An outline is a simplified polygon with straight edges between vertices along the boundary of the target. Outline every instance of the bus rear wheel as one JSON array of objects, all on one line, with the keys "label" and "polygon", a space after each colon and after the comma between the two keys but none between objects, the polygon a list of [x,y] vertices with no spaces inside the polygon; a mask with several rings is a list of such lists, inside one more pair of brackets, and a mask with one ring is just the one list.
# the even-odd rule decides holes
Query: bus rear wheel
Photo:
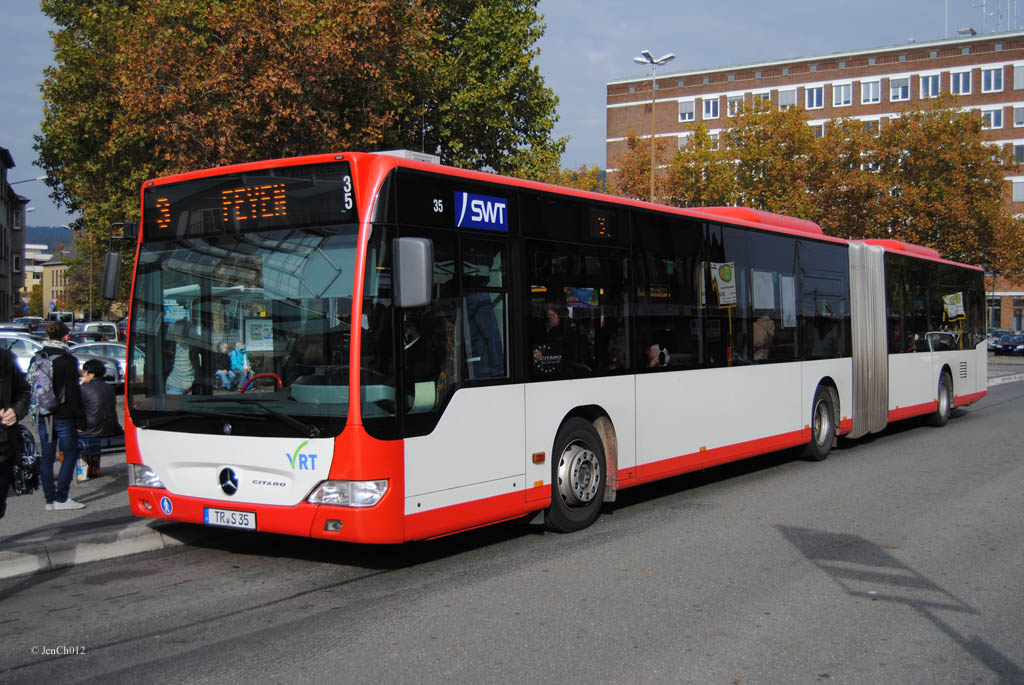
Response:
[{"label": "bus rear wheel", "polygon": [[821,384],[816,390],[812,404],[811,423],[811,440],[804,448],[803,455],[806,460],[821,461],[827,458],[830,452],[836,436],[835,411],[835,404],[831,390]]},{"label": "bus rear wheel", "polygon": [[573,532],[591,525],[599,514],[606,482],[606,462],[603,444],[592,423],[574,416],[564,423],[556,436],[552,467],[552,502],[545,514],[545,525],[548,529],[559,532]]},{"label": "bus rear wheel", "polygon": [[928,418],[928,424],[934,427],[941,427],[945,425],[950,418],[953,400],[953,395],[952,382],[949,374],[944,370],[940,376],[937,395],[937,399],[938,403],[936,411]]}]

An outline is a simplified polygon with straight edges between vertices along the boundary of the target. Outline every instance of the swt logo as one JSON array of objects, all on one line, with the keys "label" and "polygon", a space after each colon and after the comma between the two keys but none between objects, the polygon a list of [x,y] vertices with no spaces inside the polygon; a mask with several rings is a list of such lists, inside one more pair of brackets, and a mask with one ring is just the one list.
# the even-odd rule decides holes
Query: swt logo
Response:
[{"label": "swt logo", "polygon": [[455,196],[456,206],[456,226],[462,228],[473,228],[508,232],[508,224],[507,201],[502,198],[463,192],[456,192]]},{"label": "swt logo", "polygon": [[316,466],[317,454],[307,454],[301,453],[303,448],[309,443],[305,441],[297,447],[294,453],[290,455],[286,453],[286,457],[289,461],[292,470],[315,470]]}]

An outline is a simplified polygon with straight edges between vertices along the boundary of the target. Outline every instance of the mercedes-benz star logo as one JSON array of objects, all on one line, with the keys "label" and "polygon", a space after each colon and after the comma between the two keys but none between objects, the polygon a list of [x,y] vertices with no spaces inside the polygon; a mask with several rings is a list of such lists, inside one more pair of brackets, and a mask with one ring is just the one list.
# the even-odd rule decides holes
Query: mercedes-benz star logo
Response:
[{"label": "mercedes-benz star logo", "polygon": [[220,486],[224,493],[230,496],[230,495],[234,495],[238,488],[238,479],[232,468],[223,468],[219,475]]}]

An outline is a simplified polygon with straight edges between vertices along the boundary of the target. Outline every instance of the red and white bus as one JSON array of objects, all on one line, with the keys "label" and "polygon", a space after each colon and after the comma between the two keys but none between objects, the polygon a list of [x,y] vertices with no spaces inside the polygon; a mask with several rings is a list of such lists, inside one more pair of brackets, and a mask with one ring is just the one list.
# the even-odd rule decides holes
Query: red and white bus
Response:
[{"label": "red and white bus", "polygon": [[827,236],[814,223],[742,208],[677,209],[383,155],[348,153],[241,164],[145,182],[130,317],[130,367],[143,370],[127,383],[126,437],[131,511],[140,516],[355,542],[390,543],[429,538],[532,514],[557,531],[587,527],[622,488],[794,446],[813,459],[825,459],[839,434],[855,437],[882,430],[890,421],[925,415],[941,426],[955,407],[975,402],[986,393],[983,271],[944,260],[934,251],[893,241],[848,241]]}]

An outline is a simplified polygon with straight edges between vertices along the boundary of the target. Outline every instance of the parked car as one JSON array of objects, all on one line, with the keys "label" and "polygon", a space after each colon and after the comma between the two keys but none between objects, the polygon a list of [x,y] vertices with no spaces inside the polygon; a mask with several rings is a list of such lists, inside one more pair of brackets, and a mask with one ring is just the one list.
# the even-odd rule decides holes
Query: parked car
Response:
[{"label": "parked car", "polygon": [[988,334],[987,344],[990,351],[995,351],[999,344],[1000,340],[1003,336],[1012,334],[1011,331],[1004,329],[990,329]]},{"label": "parked car", "polygon": [[30,330],[26,324],[14,322],[0,322],[0,330],[5,331],[11,331],[29,334]]},{"label": "parked car", "polygon": [[[122,377],[126,375],[125,369],[127,361],[127,349],[125,344],[114,342],[96,342],[77,345],[72,350],[75,357],[92,356],[116,360]],[[144,367],[144,358],[142,352],[136,347],[133,362],[133,376],[136,380],[142,378]]]},{"label": "parked car", "polygon": [[1000,338],[998,345],[994,351],[998,355],[1024,355],[1024,335],[1005,335]]},{"label": "parked car", "polygon": [[[33,357],[43,346],[43,342],[24,334],[15,333],[0,330],[0,346],[11,351],[22,371],[27,374]],[[78,360],[80,369],[83,362],[90,358],[97,358],[104,364],[105,368],[104,380],[118,388],[123,384],[123,374],[116,358],[104,356],[97,354],[81,354],[77,352],[77,348],[71,348],[71,353]]]}]

